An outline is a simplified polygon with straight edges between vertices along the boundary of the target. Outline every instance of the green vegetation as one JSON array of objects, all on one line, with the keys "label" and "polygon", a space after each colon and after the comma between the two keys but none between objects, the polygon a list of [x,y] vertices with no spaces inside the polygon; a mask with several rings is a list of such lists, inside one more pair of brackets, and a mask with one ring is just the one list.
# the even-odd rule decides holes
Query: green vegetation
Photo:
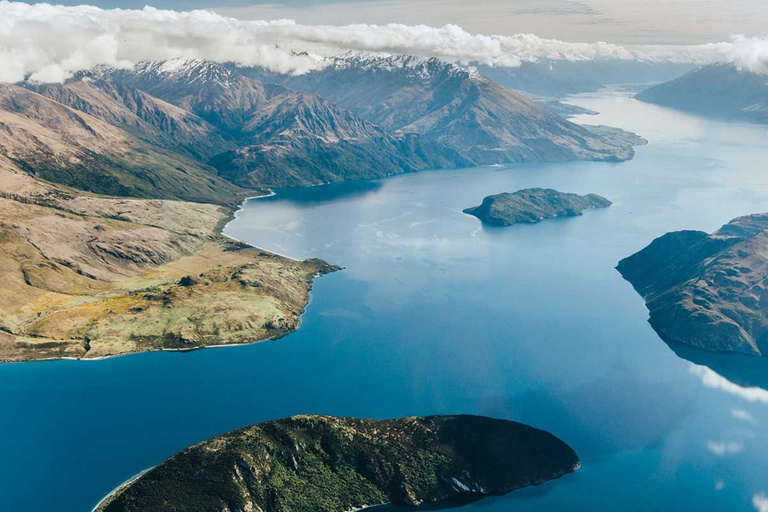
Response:
[{"label": "green vegetation", "polygon": [[418,417],[382,421],[320,416],[298,416],[240,429],[188,448],[115,492],[97,508],[97,512],[125,512],[155,510],[195,512],[213,512],[241,510],[268,512],[336,512],[385,503],[409,505],[503,494],[528,485],[537,485],[575,470],[579,464],[578,457],[567,445],[550,434],[518,423],[475,416]]},{"label": "green vegetation", "polygon": [[514,193],[504,193],[486,197],[480,206],[467,209],[463,212],[477,217],[484,223],[499,226],[508,226],[521,223],[537,223],[543,220],[559,217],[571,217],[581,215],[584,210],[592,208],[605,208],[612,204],[609,200],[594,194],[582,196],[576,194],[564,193],[551,189],[532,188],[518,191]]}]

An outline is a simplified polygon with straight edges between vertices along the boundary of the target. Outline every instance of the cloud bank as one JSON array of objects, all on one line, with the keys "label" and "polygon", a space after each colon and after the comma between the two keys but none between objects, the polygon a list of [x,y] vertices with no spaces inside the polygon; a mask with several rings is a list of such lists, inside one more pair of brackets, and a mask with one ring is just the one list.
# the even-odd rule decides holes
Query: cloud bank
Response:
[{"label": "cloud bank", "polygon": [[[183,57],[261,66],[277,72],[299,74],[323,67],[327,61],[321,56],[349,50],[382,53],[403,53],[426,57],[431,56],[466,64],[472,62],[497,66],[517,67],[524,61],[557,60],[629,59],[705,63],[724,61],[736,62],[743,68],[768,73],[768,39],[737,37],[733,42],[695,46],[624,46],[607,43],[571,43],[524,34],[505,36],[471,34],[456,25],[433,27],[421,25],[301,25],[289,20],[240,20],[203,10],[182,12],[149,7],[139,10],[114,9],[105,10],[90,6],[65,7],[46,4],[29,4],[1,0],[0,5],[0,82],[17,82],[27,78],[42,82],[61,82],[76,72],[100,65],[129,67],[140,61],[169,59]],[[298,52],[294,50],[312,49],[315,53]]]}]

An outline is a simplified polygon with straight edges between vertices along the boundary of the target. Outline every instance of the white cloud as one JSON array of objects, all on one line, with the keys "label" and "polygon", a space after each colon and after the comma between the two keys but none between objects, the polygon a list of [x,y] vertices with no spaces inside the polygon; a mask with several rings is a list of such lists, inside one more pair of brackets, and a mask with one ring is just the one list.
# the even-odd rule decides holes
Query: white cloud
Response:
[{"label": "white cloud", "polygon": [[607,43],[572,43],[525,34],[507,36],[472,34],[455,25],[436,26],[395,24],[381,25],[358,24],[338,26],[324,25],[301,25],[289,20],[240,20],[203,10],[182,12],[148,7],[141,10],[112,9],[104,10],[90,6],[65,7],[46,4],[29,4],[0,0],[0,82],[16,82],[28,77],[41,82],[60,82],[75,72],[101,64],[126,68],[140,61],[169,59],[178,57],[199,58],[219,62],[234,62],[245,65],[261,65],[278,72],[301,73],[324,66],[323,60],[317,55],[297,54],[291,50],[309,49],[335,53],[350,50],[384,53],[406,53],[421,56],[433,56],[461,63],[477,62],[500,66],[519,66],[521,62],[548,58],[572,60],[615,59],[666,60],[702,63],[732,61],[747,69],[763,69],[768,56],[764,50],[765,40],[738,37],[733,42],[692,46],[624,46]]},{"label": "white cloud", "polygon": [[743,443],[737,442],[721,442],[707,441],[707,449],[719,457],[723,457],[729,455],[736,454],[740,452],[744,449]]},{"label": "white cloud", "polygon": [[695,365],[691,365],[690,372],[700,378],[703,385],[707,387],[717,389],[737,396],[750,402],[768,403],[768,391],[757,387],[742,387],[731,382],[707,367]]},{"label": "white cloud", "polygon": [[764,493],[754,494],[752,499],[752,503],[755,509],[759,512],[768,512],[768,497]]},{"label": "white cloud", "polygon": [[742,420],[753,424],[757,423],[753,416],[747,411],[742,409],[732,409],[731,414],[734,418]]},{"label": "white cloud", "polygon": [[768,74],[768,37],[747,37],[743,35],[734,37],[733,42],[729,50],[729,60],[737,65],[740,69],[761,74]]}]

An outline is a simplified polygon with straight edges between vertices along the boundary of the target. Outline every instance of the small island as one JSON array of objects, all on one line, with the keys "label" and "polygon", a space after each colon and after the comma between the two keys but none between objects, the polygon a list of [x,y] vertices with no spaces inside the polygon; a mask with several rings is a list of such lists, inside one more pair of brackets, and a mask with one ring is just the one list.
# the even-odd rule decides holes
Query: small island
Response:
[{"label": "small island", "polygon": [[592,208],[604,208],[613,204],[607,198],[594,194],[582,195],[560,192],[552,189],[533,188],[521,190],[513,193],[504,193],[486,197],[480,206],[465,209],[464,213],[478,217],[483,223],[496,226],[509,226],[522,223],[532,224],[547,219],[562,217],[570,217],[582,215],[583,211]]},{"label": "small island", "polygon": [[267,422],[233,431],[191,447],[119,487],[97,505],[94,512],[167,511],[212,511],[233,510],[271,512],[336,512],[386,504],[412,506],[449,500],[470,501],[491,495],[501,495],[526,486],[541,484],[579,469],[579,458],[569,446],[551,434],[519,423],[476,416],[413,417],[383,421],[308,415]]},{"label": "small island", "polygon": [[650,245],[619,263],[617,269],[645,300],[650,313],[649,322],[657,333],[667,342],[715,352],[735,353],[762,356],[768,354],[768,307],[765,301],[768,296],[768,213],[739,217],[712,234],[699,231],[681,231],[668,233],[653,241]]}]

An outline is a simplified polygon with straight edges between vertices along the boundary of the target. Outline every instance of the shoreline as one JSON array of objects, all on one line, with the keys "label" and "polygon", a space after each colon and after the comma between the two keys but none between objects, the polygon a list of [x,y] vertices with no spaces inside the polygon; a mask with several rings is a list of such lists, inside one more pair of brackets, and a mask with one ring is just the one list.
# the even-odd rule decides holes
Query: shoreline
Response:
[{"label": "shoreline", "polygon": [[153,466],[147,469],[146,469],[135,475],[119,485],[102,498],[93,508],[90,512],[95,512],[108,500],[117,494],[118,492],[127,487],[136,481],[144,475],[156,467],[157,466]]},{"label": "shoreline", "polygon": [[[297,318],[296,327],[287,332],[260,339],[256,339],[239,343],[232,343],[205,345],[186,348],[161,348],[149,350],[140,350],[94,357],[51,357],[15,360],[0,360],[0,365],[38,363],[62,361],[95,362],[141,354],[147,354],[163,352],[177,352],[181,353],[198,351],[203,349],[247,346],[277,340],[296,332],[301,328],[304,314],[312,301],[312,294],[315,279],[321,277],[326,274],[318,272],[313,275],[308,288],[306,302]],[[214,226],[215,232],[220,236],[229,240],[247,245],[252,249],[262,251],[300,264],[302,260],[253,245],[248,242],[229,236],[224,233],[226,226],[237,218],[237,214],[243,210],[247,201],[272,197],[278,195],[275,191],[270,189],[267,194],[246,197],[240,201],[238,208],[229,208],[229,213]],[[343,267],[337,267],[337,270],[343,270]]]},{"label": "shoreline", "polygon": [[240,343],[234,343],[211,345],[207,345],[189,348],[174,348],[147,350],[131,352],[88,358],[65,357],[38,359],[33,359],[17,361],[0,361],[0,365],[24,364],[65,361],[76,362],[96,362],[120,358],[145,354],[155,354],[164,352],[187,353],[210,349],[240,347],[249,346],[272,341],[276,341],[282,338],[295,333],[301,328],[306,310],[312,300],[312,288],[309,289],[307,303],[298,318],[298,323],[295,329],[280,335],[276,335],[268,338]]}]

